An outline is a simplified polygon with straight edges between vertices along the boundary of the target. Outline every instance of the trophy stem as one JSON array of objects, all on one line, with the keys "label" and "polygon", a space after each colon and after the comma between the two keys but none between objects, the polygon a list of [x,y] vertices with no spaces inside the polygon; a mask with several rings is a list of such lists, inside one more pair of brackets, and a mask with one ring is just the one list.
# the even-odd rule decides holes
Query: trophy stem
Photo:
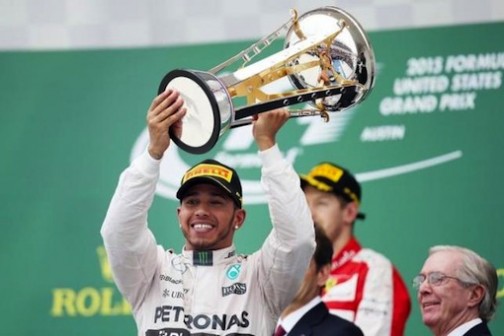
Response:
[{"label": "trophy stem", "polygon": [[[308,91],[303,93],[299,93],[293,96],[281,97],[267,101],[243,107],[235,110],[235,114],[234,119],[231,123],[231,128],[236,120],[246,118],[267,111],[277,108],[279,108],[310,101],[331,96],[345,93],[353,98],[360,90],[360,85],[350,85],[335,87],[327,87],[316,89],[311,89]],[[349,94],[350,91],[354,94]]]},{"label": "trophy stem", "polygon": [[[329,121],[328,112],[315,109],[298,109],[294,110],[289,110],[289,118],[309,117],[314,116],[319,116],[324,119],[324,121],[328,122]],[[245,118],[237,120],[236,120],[232,122],[229,128],[235,128],[250,125],[252,122],[252,118]]]}]

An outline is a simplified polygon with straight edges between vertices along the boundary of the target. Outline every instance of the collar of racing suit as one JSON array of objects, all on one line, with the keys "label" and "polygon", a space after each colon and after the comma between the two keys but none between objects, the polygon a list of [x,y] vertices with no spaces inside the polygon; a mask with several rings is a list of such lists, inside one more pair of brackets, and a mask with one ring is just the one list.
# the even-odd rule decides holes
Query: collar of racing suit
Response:
[{"label": "collar of racing suit", "polygon": [[340,267],[347,262],[353,258],[362,248],[360,244],[356,239],[356,238],[352,236],[352,237],[343,248],[342,250],[333,257],[332,264],[332,269],[335,269]]},{"label": "collar of racing suit", "polygon": [[218,250],[183,250],[182,254],[186,260],[190,262],[195,266],[211,266],[215,264],[219,264],[225,262],[236,254],[234,245],[231,245],[230,247]]}]

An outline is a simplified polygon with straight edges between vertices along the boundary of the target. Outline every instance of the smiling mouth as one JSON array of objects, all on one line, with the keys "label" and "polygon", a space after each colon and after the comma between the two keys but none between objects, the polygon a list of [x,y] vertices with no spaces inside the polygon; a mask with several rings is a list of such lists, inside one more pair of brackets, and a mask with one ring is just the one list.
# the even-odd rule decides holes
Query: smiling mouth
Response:
[{"label": "smiling mouth", "polygon": [[434,306],[438,305],[440,303],[434,302],[424,302],[426,303],[422,303],[422,307],[423,309],[427,309]]},{"label": "smiling mouth", "polygon": [[213,226],[209,224],[205,224],[199,223],[197,224],[193,224],[192,223],[191,228],[197,232],[202,232],[202,233],[210,231],[212,228],[213,230]]}]

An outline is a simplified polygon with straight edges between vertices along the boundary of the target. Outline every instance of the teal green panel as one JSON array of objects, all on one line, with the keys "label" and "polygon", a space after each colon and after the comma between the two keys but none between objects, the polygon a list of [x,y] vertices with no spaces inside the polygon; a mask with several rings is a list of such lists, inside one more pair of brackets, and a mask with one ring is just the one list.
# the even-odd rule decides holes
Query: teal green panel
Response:
[{"label": "teal green panel", "polygon": [[[174,68],[209,69],[250,44],[238,43],[127,50],[108,50],[53,52],[0,52],[0,222],[2,226],[0,263],[4,266],[1,286],[5,304],[0,307],[4,334],[66,334],[77,335],[134,333],[134,323],[100,257],[101,240],[99,230],[120,173],[128,164],[133,147],[145,126],[145,115],[163,75]],[[278,137],[282,150],[288,154],[298,171],[305,172],[317,162],[330,159],[346,166],[357,174],[364,189],[362,209],[368,216],[364,222],[357,223],[356,232],[363,244],[384,253],[394,262],[408,283],[421,268],[429,247],[436,244],[455,244],[471,248],[490,260],[501,272],[501,289],[504,272],[504,216],[501,210],[504,206],[503,149],[502,75],[504,68],[502,42],[503,23],[378,32],[370,34],[378,65],[375,87],[369,98],[341,118],[341,126],[323,140],[321,128],[315,128],[312,117],[290,120]],[[428,77],[443,77],[452,82],[464,79],[469,88],[458,91],[454,83],[441,92],[425,92],[409,96],[424,100],[426,112],[394,112],[385,104],[392,99],[405,101],[406,96],[393,91],[397,79]],[[158,195],[149,216],[150,225],[160,244],[179,250],[184,243],[175,220],[177,201]],[[244,197],[249,220],[235,238],[239,251],[249,253],[259,248],[270,229],[267,207]],[[225,145],[231,137],[230,131],[207,156],[224,156],[235,161],[244,180],[259,181],[259,169],[254,163],[255,145],[229,151]],[[467,68],[458,72],[445,68],[447,60],[470,60],[470,55],[498,55],[496,67]],[[422,324],[413,289],[413,309],[407,328],[407,336],[425,335],[429,332]],[[504,318],[499,313],[490,326],[495,335],[504,334]],[[454,96],[450,110],[441,108],[440,102],[448,93]],[[202,157],[180,153],[181,159],[189,165]],[[436,101],[435,107],[428,105],[433,96]],[[408,71],[423,74],[408,77]]]}]

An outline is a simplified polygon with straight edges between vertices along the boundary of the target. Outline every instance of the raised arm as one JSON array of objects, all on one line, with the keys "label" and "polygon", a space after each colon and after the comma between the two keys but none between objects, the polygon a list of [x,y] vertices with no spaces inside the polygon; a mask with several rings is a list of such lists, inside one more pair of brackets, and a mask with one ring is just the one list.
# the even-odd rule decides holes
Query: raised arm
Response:
[{"label": "raised arm", "polygon": [[150,143],[147,151],[134,160],[131,164],[121,175],[101,229],[104,244],[116,284],[135,310],[142,300],[156,269],[158,253],[154,236],[147,226],[147,219],[148,211],[152,203],[156,186],[159,176],[160,159],[170,144],[168,133],[169,126],[177,127],[185,111],[181,108],[182,102],[177,92],[166,91],[155,98],[147,111],[147,121],[150,137]]},{"label": "raised arm", "polygon": [[261,281],[268,306],[273,314],[279,315],[282,310],[293,298],[303,278],[313,253],[315,245],[313,222],[305,197],[300,187],[299,177],[290,163],[286,161],[280,151],[276,142],[276,134],[288,119],[289,115],[288,111],[283,109],[260,114],[253,124],[253,134],[260,151],[259,155],[263,163],[262,172],[262,185],[267,196],[269,211],[273,228],[261,250]]}]

